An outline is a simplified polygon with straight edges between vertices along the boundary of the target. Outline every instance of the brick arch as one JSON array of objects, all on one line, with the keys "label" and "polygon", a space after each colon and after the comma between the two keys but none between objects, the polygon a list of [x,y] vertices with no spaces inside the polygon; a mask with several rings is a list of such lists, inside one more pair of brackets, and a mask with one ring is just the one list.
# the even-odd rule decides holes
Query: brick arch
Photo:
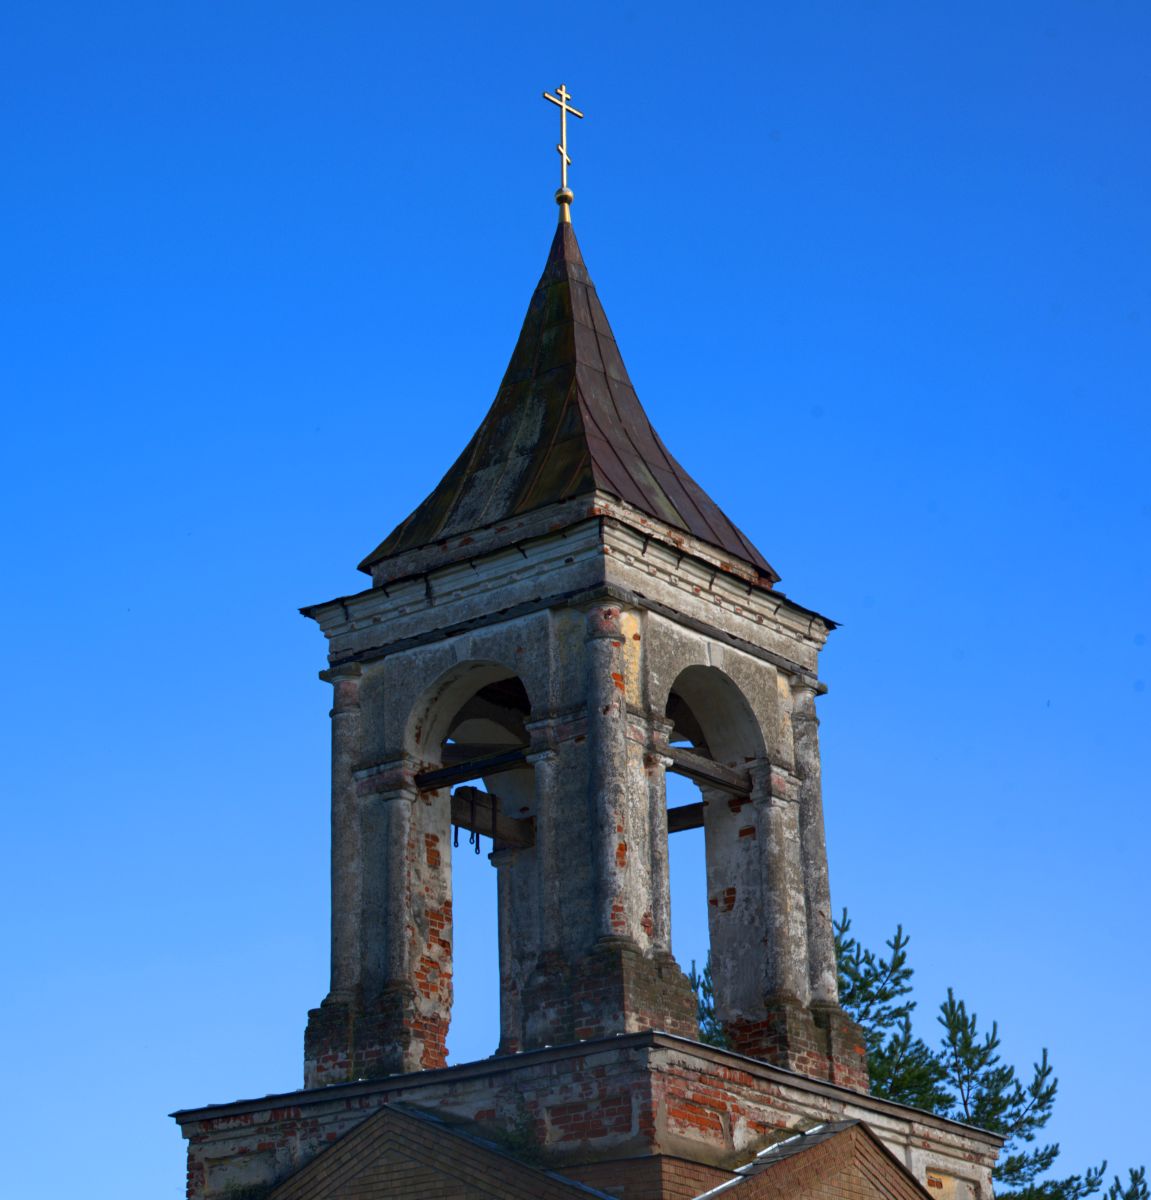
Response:
[{"label": "brick arch", "polygon": [[773,664],[694,630],[688,630],[667,619],[649,613],[644,627],[645,701],[652,716],[664,717],[669,696],[680,680],[692,680],[697,708],[713,697],[737,717],[736,726],[744,731],[736,741],[716,735],[711,750],[717,755],[762,757],[787,764],[792,755],[785,708],[781,699],[778,669]]},{"label": "brick arch", "polygon": [[[461,710],[485,690],[498,691],[500,685],[518,684],[526,700],[529,715],[536,709],[528,684],[516,670],[503,663],[489,659],[467,659],[456,663],[428,684],[410,709],[404,731],[404,750],[422,762],[439,762],[439,748],[452,733],[458,721]],[[497,720],[496,704],[490,717]]]},{"label": "brick arch", "polygon": [[668,690],[663,714],[677,723],[672,735],[681,734],[716,761],[735,766],[766,756],[766,742],[759,719],[740,687],[728,674],[714,666],[697,664],[685,667],[676,676]]}]

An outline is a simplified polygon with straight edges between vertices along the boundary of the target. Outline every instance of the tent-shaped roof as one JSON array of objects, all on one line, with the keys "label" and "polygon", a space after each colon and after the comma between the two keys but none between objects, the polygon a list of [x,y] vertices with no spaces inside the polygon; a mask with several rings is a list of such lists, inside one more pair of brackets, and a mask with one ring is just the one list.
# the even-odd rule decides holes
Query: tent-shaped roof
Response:
[{"label": "tent-shaped roof", "polygon": [[545,268],[531,301],[515,350],[493,405],[468,446],[428,498],[359,566],[368,573],[381,560],[513,518],[546,505],[602,491],[613,495],[647,515],[701,539],[754,568],[768,587],[779,578],[767,561],[675,459],[654,430],[634,390],[608,322],[587,271],[571,223],[559,223]]}]

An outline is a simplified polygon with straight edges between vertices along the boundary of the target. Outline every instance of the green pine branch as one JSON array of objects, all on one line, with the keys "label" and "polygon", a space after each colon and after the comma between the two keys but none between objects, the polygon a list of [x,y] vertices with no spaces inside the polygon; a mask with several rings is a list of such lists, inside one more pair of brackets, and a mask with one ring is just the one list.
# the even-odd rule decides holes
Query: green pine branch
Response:
[{"label": "green pine branch", "polygon": [[[1006,1140],[993,1176],[997,1200],[1084,1200],[1103,1191],[1107,1162],[1078,1174],[1051,1178],[1060,1152],[1058,1143],[1036,1144],[1036,1139],[1051,1118],[1059,1083],[1044,1047],[1024,1083],[1014,1066],[1002,1060],[997,1022],[982,1030],[976,1014],[950,988],[937,1016],[942,1035],[936,1050],[913,1032],[913,971],[908,958],[909,939],[900,925],[879,954],[862,945],[853,935],[846,909],[834,924],[841,1006],[864,1031],[872,1094],[1004,1135]],[[701,973],[693,962],[689,978],[695,992],[702,1041],[729,1048],[731,1044],[716,1014],[710,955]],[[1151,1200],[1143,1166],[1129,1170],[1126,1184],[1116,1175],[1100,1200]]]}]

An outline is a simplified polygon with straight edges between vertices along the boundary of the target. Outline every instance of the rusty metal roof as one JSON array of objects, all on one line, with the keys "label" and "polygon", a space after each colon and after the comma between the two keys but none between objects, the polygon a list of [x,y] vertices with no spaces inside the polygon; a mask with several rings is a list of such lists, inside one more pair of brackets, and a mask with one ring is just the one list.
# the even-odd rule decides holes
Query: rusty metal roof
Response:
[{"label": "rusty metal roof", "polygon": [[610,493],[644,513],[711,544],[759,570],[767,586],[780,578],[759,552],[673,457],[653,428],[633,388],[610,327],[585,266],[571,224],[561,222],[496,399],[470,443],[433,492],[359,566],[368,573],[381,560],[526,513],[548,504],[600,491]]}]

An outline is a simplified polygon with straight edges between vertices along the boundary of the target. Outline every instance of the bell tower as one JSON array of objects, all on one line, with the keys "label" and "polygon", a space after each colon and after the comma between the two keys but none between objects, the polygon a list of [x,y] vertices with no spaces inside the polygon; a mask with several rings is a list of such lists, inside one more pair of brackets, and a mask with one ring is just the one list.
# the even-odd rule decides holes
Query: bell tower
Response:
[{"label": "bell tower", "polygon": [[[704,1200],[721,1192],[917,1200],[926,1184],[957,1200],[988,1200],[1001,1137],[870,1095],[863,1035],[839,1006],[821,794],[818,655],[835,623],[783,595],[775,569],[668,451],[641,406],[574,236],[567,119],[582,117],[564,86],[545,97],[560,109],[559,223],[505,374],[490,408],[461,454],[427,498],[359,566],[371,578],[364,590],[304,609],[326,635],[332,702],[331,984],[306,1026],[304,1088],[173,1113],[188,1143],[187,1200],[301,1200],[319,1196],[614,1197],[618,1200]],[[446,1066],[453,1007],[453,827],[490,840],[497,887],[500,1012],[491,1058]],[[700,1043],[695,995],[672,953],[668,839],[702,828],[712,980],[725,1046]],[[668,807],[668,772],[691,779],[699,794]]]},{"label": "bell tower", "polygon": [[[820,780],[819,653],[835,624],[779,592],[777,571],[667,450],[639,401],[572,230],[567,119],[581,116],[563,85],[545,98],[560,109],[559,223],[502,382],[479,427],[433,492],[359,564],[371,582],[359,592],[304,609],[327,637],[331,712],[331,988],[307,1020],[302,1090],[174,1112],[187,1141],[187,1200],[306,1200],[323,1196],[612,1196],[618,1200],[704,1200],[721,1192],[917,1199],[928,1185],[957,1200],[988,1200],[1000,1137],[869,1094],[863,1033],[839,1007]],[[499,904],[490,952],[499,958],[499,1027],[491,1030],[492,1057],[447,1066],[454,994],[453,828],[491,841]],[[694,992],[672,953],[669,839],[702,828],[715,1007],[727,1044],[700,1043]],[[669,806],[668,773],[694,781],[696,797]]]},{"label": "bell tower", "polygon": [[[452,1007],[452,826],[493,838],[499,909],[500,1055],[649,1029],[697,1039],[694,995],[672,953],[667,840],[686,828],[704,827],[712,966],[717,1010],[735,1052],[866,1092],[863,1039],[838,1005],[820,780],[817,655],[834,623],[778,592],[776,571],[666,449],[640,403],[576,242],[566,184],[557,194],[561,218],[503,381],[480,427],[434,491],[359,566],[372,580],[366,590],[305,609],[328,638],[332,710],[332,975],[328,997],[310,1015],[305,1041],[306,1087],[444,1066]],[[668,809],[664,780],[670,770],[698,784],[698,801]]]}]

